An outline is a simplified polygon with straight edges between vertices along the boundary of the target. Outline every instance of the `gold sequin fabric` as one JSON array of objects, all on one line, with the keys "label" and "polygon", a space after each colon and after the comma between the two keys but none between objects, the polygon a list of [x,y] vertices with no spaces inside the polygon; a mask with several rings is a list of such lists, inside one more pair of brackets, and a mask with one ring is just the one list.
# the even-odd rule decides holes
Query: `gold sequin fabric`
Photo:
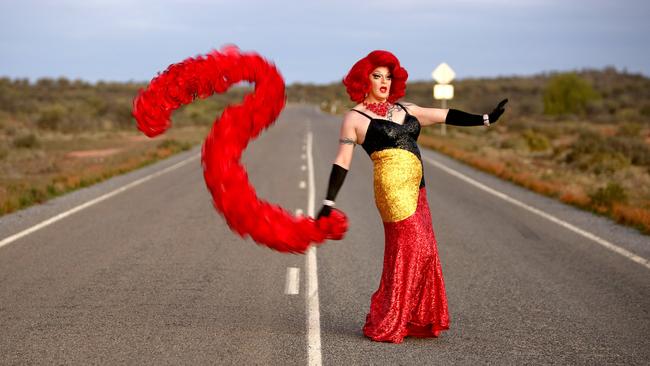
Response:
[{"label": "gold sequin fabric", "polygon": [[422,177],[422,165],[419,157],[409,151],[398,148],[391,148],[374,152],[370,156],[374,166],[374,194],[377,207],[384,222],[395,222],[405,219],[413,214],[417,208],[419,188]]}]

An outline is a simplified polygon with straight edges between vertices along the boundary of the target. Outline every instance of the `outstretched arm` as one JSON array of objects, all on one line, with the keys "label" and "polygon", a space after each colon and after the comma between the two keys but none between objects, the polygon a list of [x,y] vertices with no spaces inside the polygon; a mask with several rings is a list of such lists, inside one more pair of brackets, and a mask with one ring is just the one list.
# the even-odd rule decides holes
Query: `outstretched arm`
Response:
[{"label": "outstretched arm", "polygon": [[404,106],[408,109],[410,113],[416,116],[422,126],[432,125],[438,123],[445,123],[450,125],[463,126],[475,126],[484,125],[489,126],[490,123],[495,123],[505,110],[505,105],[509,100],[504,98],[491,113],[482,115],[472,114],[455,109],[424,108],[410,103],[404,103]]},{"label": "outstretched arm", "polygon": [[492,123],[496,123],[498,119],[505,111],[504,105],[508,102],[508,99],[503,99],[496,107],[493,111],[488,114],[479,115],[467,113],[456,109],[450,109],[447,115],[445,123],[447,124],[459,126],[478,126],[483,125],[488,126]]},{"label": "outstretched arm", "polygon": [[426,126],[435,124],[440,123],[444,123],[449,109],[429,108],[421,107],[412,103],[401,103],[407,110],[410,114],[415,116],[418,120],[422,126]]},{"label": "outstretched arm", "polygon": [[329,216],[331,210],[335,203],[336,196],[343,183],[350,166],[353,154],[354,147],[357,141],[356,130],[348,112],[343,121],[339,137],[339,148],[331,170],[326,197],[323,202],[323,206],[317,216],[318,219],[322,216]]}]

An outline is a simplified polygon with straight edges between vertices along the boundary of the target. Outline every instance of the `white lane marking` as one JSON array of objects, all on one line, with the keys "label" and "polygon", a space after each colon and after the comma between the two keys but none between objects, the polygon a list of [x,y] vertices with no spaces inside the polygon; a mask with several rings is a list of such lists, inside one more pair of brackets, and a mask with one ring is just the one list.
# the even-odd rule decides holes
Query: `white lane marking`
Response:
[{"label": "white lane marking", "polygon": [[301,165],[301,170],[304,171],[306,170],[306,166],[305,165]]},{"label": "white lane marking", "polygon": [[637,255],[602,238],[596,235],[579,228],[552,215],[521,202],[487,186],[428,157],[423,158],[431,164],[460,179],[502,199],[536,214],[547,219],[572,231],[594,241],[604,247],[650,269],[650,261]]},{"label": "white lane marking", "polygon": [[[307,250],[305,268],[306,266],[307,284],[306,296],[307,312],[308,358],[308,364],[311,366],[318,366],[322,365],[320,330],[320,318],[318,288],[317,262],[315,246],[312,246]],[[314,172],[312,150],[312,133],[310,130],[307,135],[308,173],[309,188],[308,191],[308,215],[314,218],[315,204],[315,191]]]},{"label": "white lane marking", "polygon": [[45,227],[62,219],[84,209],[107,199],[156,177],[178,168],[201,156],[200,154],[196,154],[188,158],[164,169],[148,175],[110,192],[79,205],[67,211],[63,212],[29,228],[8,237],[0,241],[0,248],[15,241],[27,235]]},{"label": "white lane marking", "polygon": [[295,267],[287,267],[286,279],[284,293],[288,295],[295,295],[299,294],[299,268]]},{"label": "white lane marking", "polygon": [[301,209],[296,209],[295,211],[295,215],[298,216],[302,216],[303,214],[303,210]]},{"label": "white lane marking", "polygon": [[306,182],[304,181],[300,181],[299,184],[299,188],[301,189],[305,189],[306,187]]}]

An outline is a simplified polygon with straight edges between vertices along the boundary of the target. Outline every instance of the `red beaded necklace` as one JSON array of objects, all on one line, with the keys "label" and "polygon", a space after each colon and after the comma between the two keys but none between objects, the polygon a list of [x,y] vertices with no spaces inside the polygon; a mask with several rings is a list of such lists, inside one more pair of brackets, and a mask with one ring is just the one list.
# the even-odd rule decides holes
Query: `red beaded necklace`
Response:
[{"label": "red beaded necklace", "polygon": [[392,107],[391,103],[387,101],[381,102],[377,102],[369,103],[364,101],[363,104],[364,107],[375,114],[383,117],[387,115],[388,110]]}]

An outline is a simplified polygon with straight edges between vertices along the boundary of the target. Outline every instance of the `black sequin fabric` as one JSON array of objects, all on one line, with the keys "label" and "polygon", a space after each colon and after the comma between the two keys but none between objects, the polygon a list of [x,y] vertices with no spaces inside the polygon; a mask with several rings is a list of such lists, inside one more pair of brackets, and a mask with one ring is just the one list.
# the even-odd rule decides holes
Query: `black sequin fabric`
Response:
[{"label": "black sequin fabric", "polygon": [[[419,122],[416,117],[407,113],[403,124],[399,124],[388,120],[383,119],[371,118],[362,146],[369,156],[376,151],[392,148],[398,148],[406,150],[417,156],[422,166],[422,161],[417,142],[421,127]],[[422,177],[419,188],[425,187],[424,177]]]}]

